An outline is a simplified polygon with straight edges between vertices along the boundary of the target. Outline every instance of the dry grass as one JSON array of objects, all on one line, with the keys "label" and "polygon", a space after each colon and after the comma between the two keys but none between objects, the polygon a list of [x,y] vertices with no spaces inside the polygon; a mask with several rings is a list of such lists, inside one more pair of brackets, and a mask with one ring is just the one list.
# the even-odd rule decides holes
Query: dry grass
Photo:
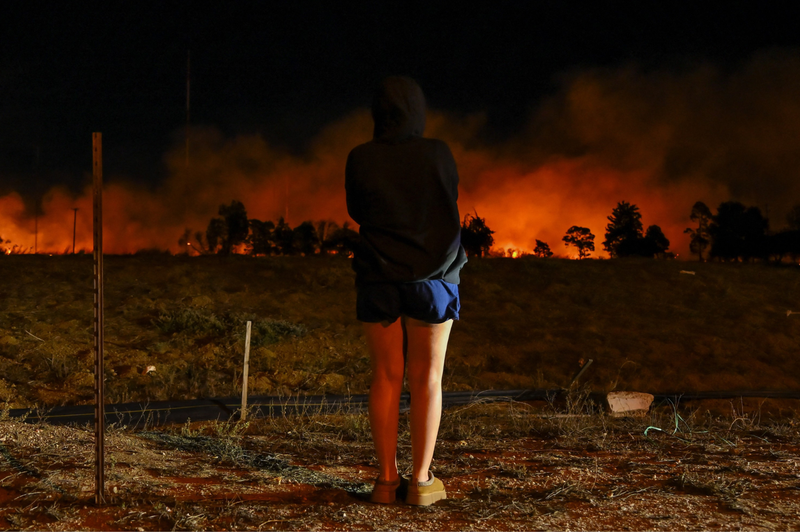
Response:
[{"label": "dry grass", "polygon": [[[800,445],[795,402],[749,400],[655,405],[646,419],[612,419],[590,400],[589,390],[694,391],[729,389],[800,389],[800,315],[785,315],[794,308],[800,282],[797,268],[651,261],[577,261],[528,259],[471,260],[464,272],[462,321],[454,327],[445,375],[445,390],[556,388],[568,385],[582,358],[595,361],[576,389],[547,403],[479,403],[446,411],[434,468],[447,482],[450,499],[427,509],[370,506],[362,500],[376,471],[366,414],[347,410],[327,415],[311,407],[300,415],[255,419],[247,423],[198,423],[134,432],[113,424],[107,444],[110,507],[92,507],[92,432],[85,428],[49,426],[0,418],[0,528],[29,529],[457,529],[687,529],[710,528],[787,529],[797,523]],[[135,256],[106,259],[106,382],[109,402],[238,395],[245,319],[258,323],[251,359],[251,394],[366,393],[369,364],[360,326],[353,318],[354,290],[349,261],[330,258],[284,258]],[[0,256],[0,278],[14,280],[0,286],[0,408],[83,403],[92,401],[91,259],[87,257]],[[406,417],[402,419],[401,469],[410,467]],[[157,371],[141,375],[149,364]]]},{"label": "dry grass", "polygon": [[[88,428],[50,426],[0,418],[0,528],[65,530],[136,529],[350,530],[355,529],[510,530],[583,528],[592,530],[645,529],[688,530],[718,527],[776,530],[791,528],[800,509],[798,474],[800,439],[796,417],[777,418],[756,407],[731,404],[725,416],[663,404],[643,419],[613,419],[587,405],[577,392],[569,410],[564,404],[484,403],[447,410],[433,469],[447,484],[449,498],[430,508],[373,505],[364,501],[376,472],[367,421],[362,413],[342,412],[324,416],[311,407],[303,415],[238,422],[195,423],[135,432],[111,426],[107,439],[107,505],[97,508],[93,504],[92,433]],[[400,468],[409,469],[407,435],[404,431]]]},{"label": "dry grass", "polygon": [[[584,261],[527,258],[472,260],[462,275],[462,320],[454,326],[445,373],[445,390],[555,388],[567,385],[582,359],[595,361],[581,381],[595,391],[632,390],[653,392],[734,389],[800,389],[800,315],[785,313],[793,308],[800,285],[799,268],[746,264],[719,264],[648,260]],[[361,328],[354,318],[353,276],[348,260],[333,258],[170,257],[161,255],[106,258],[106,390],[111,402],[233,396],[240,393],[244,322],[249,319],[255,322],[249,388],[252,394],[366,393],[369,365]],[[15,407],[48,406],[89,402],[92,398],[92,270],[90,257],[9,256],[0,258],[0,278],[13,280],[0,287],[0,400]],[[140,373],[151,364],[157,371],[144,376]],[[680,274],[688,268],[697,275]]]}]

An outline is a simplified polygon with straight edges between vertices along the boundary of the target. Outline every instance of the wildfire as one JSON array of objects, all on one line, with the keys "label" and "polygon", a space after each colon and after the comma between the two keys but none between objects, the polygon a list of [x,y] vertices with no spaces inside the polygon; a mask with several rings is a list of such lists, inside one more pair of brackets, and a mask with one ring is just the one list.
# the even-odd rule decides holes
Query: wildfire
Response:
[{"label": "wildfire", "polygon": [[[645,226],[659,225],[670,242],[670,250],[690,259],[686,229],[692,204],[700,199],[712,208],[724,201],[735,200],[762,207],[768,201],[774,229],[781,229],[781,218],[800,197],[800,180],[795,179],[800,160],[795,141],[800,133],[800,108],[796,104],[796,79],[800,78],[800,57],[758,57],[726,78],[705,67],[684,74],[642,73],[627,69],[577,73],[542,108],[526,132],[504,144],[487,146],[477,142],[483,117],[456,118],[430,110],[426,136],[446,140],[454,155],[461,178],[459,204],[461,213],[476,212],[494,232],[495,254],[517,258],[532,253],[537,240],[547,243],[555,256],[570,256],[561,239],[572,225],[587,227],[596,235],[594,258],[607,256],[601,247],[608,217],[616,204],[623,200],[638,206]],[[248,217],[266,221],[289,216],[292,228],[304,221],[348,221],[344,192],[344,167],[349,149],[371,138],[372,125],[368,110],[359,110],[322,130],[304,158],[279,151],[255,135],[226,139],[211,129],[192,130],[193,159],[187,170],[184,145],[177,146],[165,157],[170,177],[154,192],[125,184],[108,175],[104,195],[104,249],[109,253],[127,253],[153,248],[181,252],[194,248],[177,244],[187,229],[204,232],[221,205],[238,199],[246,206]],[[70,253],[74,236],[76,250],[92,249],[91,189],[77,194],[55,187],[43,196],[38,220],[27,211],[18,193],[0,197],[0,251],[36,249],[44,253]]]},{"label": "wildfire", "polygon": [[[174,173],[159,191],[151,192],[111,182],[104,190],[104,247],[108,253],[130,253],[153,248],[178,252],[196,248],[189,243],[181,249],[177,241],[186,229],[204,232],[211,218],[217,216],[218,205],[237,199],[245,204],[250,218],[276,221],[290,205],[294,226],[305,220],[347,221],[343,184],[344,163],[350,147],[369,137],[367,113],[363,113],[330,128],[330,135],[318,147],[318,154],[310,163],[275,153],[258,138],[242,137],[228,141],[222,148],[197,148],[201,161],[191,173],[184,170],[179,149],[169,156]],[[688,224],[686,212],[697,198],[723,198],[721,191],[702,184],[676,183],[653,189],[647,172],[621,172],[582,160],[561,159],[529,167],[512,158],[500,158],[486,149],[467,149],[450,131],[453,127],[443,115],[433,115],[431,136],[443,138],[450,144],[459,167],[461,181],[460,210],[478,212],[505,246],[495,248],[494,255],[518,258],[532,251],[536,238],[549,243],[556,255],[568,256],[560,241],[566,229],[575,224],[590,227],[600,236],[615,203],[623,198],[639,206],[646,224],[659,224],[672,243],[672,249],[688,246],[683,230]],[[36,233],[33,217],[25,213],[22,199],[14,194],[0,198],[0,236],[13,245],[32,250],[36,238],[39,253],[72,253],[73,236],[77,252],[92,250],[91,189],[76,197],[59,187],[44,195]],[[245,159],[256,168],[246,171]],[[332,135],[350,140],[333,142]],[[594,256],[603,256],[600,245]],[[285,182],[292,184],[287,195]],[[234,252],[248,252],[243,247]]]},{"label": "wildfire", "polygon": [[[154,248],[178,252],[194,248],[191,243],[181,249],[177,241],[186,228],[204,232],[209,220],[216,215],[220,204],[236,199],[244,202],[250,218],[276,221],[290,205],[294,226],[305,220],[333,220],[341,223],[347,219],[343,186],[344,162],[350,147],[369,137],[367,115],[363,112],[331,129],[350,141],[322,143],[317,156],[310,163],[275,154],[259,138],[243,137],[228,141],[222,149],[204,148],[196,171],[189,173],[174,160],[180,153],[171,154],[173,174],[160,190],[151,192],[113,183],[105,187],[104,196],[105,211],[104,246],[108,253],[127,253]],[[697,198],[724,198],[721,190],[698,183],[676,183],[654,188],[647,171],[621,172],[582,160],[559,159],[536,166],[526,166],[511,158],[500,158],[485,149],[468,149],[450,134],[451,125],[443,115],[433,115],[431,136],[443,137],[451,146],[461,174],[460,210],[478,212],[505,245],[493,254],[515,258],[531,252],[537,239],[548,242],[556,255],[567,255],[560,242],[565,230],[574,224],[590,227],[600,236],[615,203],[623,198],[639,206],[646,224],[659,224],[672,243],[672,249],[688,247],[683,230],[688,224],[686,212]],[[25,213],[21,197],[13,194],[0,199],[0,236],[18,246],[32,249],[36,238],[39,253],[71,253],[74,236],[76,251],[92,250],[91,190],[87,189],[77,197],[57,187],[44,196],[36,234],[33,217]],[[254,169],[247,171],[242,159],[257,163]],[[599,242],[594,256],[603,256]],[[285,182],[292,183],[287,196]]]}]

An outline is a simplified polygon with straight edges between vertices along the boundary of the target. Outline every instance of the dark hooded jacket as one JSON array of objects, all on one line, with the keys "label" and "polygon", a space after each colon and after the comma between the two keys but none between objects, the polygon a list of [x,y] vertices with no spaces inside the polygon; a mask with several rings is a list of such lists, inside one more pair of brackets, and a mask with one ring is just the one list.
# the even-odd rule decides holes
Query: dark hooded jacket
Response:
[{"label": "dark hooded jacket", "polygon": [[349,153],[346,169],[346,190],[348,213],[360,226],[361,241],[355,253],[353,267],[356,272],[358,284],[385,282],[413,282],[442,279],[453,284],[459,284],[459,272],[467,259],[460,242],[460,218],[457,205],[459,180],[454,159],[447,145],[443,141],[421,137],[425,126],[425,100],[422,91],[413,80],[403,77],[386,78],[377,89],[371,110],[375,124],[373,140],[355,148]]}]

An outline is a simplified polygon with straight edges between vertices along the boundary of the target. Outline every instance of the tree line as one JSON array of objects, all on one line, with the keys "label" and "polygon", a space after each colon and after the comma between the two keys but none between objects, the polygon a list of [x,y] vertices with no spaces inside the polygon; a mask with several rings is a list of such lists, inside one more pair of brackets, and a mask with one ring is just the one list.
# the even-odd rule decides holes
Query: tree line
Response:
[{"label": "tree line", "polygon": [[699,260],[740,261],[758,260],[781,262],[786,256],[796,263],[800,257],[800,204],[793,207],[786,218],[787,226],[778,232],[770,232],[769,227],[769,220],[763,215],[758,207],[747,207],[739,202],[731,201],[720,204],[716,214],[712,214],[706,204],[698,200],[691,209],[690,218],[698,226],[685,229],[685,233],[690,235],[690,251],[698,256]]},{"label": "tree line", "polygon": [[[245,206],[235,199],[228,205],[220,205],[217,217],[211,219],[205,232],[186,230],[179,240],[180,246],[189,247],[201,254],[312,255],[320,253],[351,255],[358,245],[359,235],[346,222],[341,226],[331,221],[305,221],[293,228],[281,217],[277,223],[248,218]],[[770,233],[768,221],[757,207],[747,207],[739,202],[730,201],[720,204],[715,215],[703,202],[697,201],[691,209],[689,219],[698,225],[684,230],[690,237],[690,249],[700,260],[745,261],[758,259],[780,261],[787,257],[794,261],[800,259],[800,205],[794,206],[787,217],[788,227],[778,232]],[[644,227],[638,206],[621,200],[608,217],[602,247],[613,258],[630,257],[675,258],[669,250],[670,242],[657,224]],[[487,257],[492,255],[495,233],[476,212],[467,214],[462,221],[461,241],[469,257]],[[569,228],[562,239],[564,245],[576,249],[579,259],[589,258],[595,250],[595,236],[589,228],[575,225]],[[530,255],[543,258],[555,256],[548,243],[535,238],[536,245]]]},{"label": "tree line", "polygon": [[349,255],[353,252],[360,236],[346,222],[341,226],[332,221],[305,221],[293,228],[281,217],[277,223],[248,218],[245,206],[240,201],[234,200],[228,205],[220,205],[217,217],[211,219],[205,232],[198,231],[194,233],[188,228],[178,240],[180,246],[193,249],[200,254],[214,254],[223,255],[240,254],[263,255],[301,255],[305,256],[320,253]]},{"label": "tree line", "polygon": [[[697,201],[692,208],[688,218],[698,226],[686,228],[685,233],[690,235],[690,251],[698,256],[698,260],[739,261],[761,260],[780,262],[787,257],[796,263],[800,258],[800,205],[793,206],[786,218],[787,227],[777,232],[769,232],[769,220],[762,215],[759,207],[747,207],[740,202],[730,201],[720,204],[715,215],[703,202]],[[636,256],[651,258],[674,258],[675,254],[669,251],[670,242],[658,225],[651,225],[644,229],[638,206],[621,200],[607,218],[603,248],[613,258]],[[462,242],[469,256],[489,256],[493,239],[484,219],[476,216],[466,215],[462,229]],[[579,259],[589,258],[595,250],[595,236],[589,228],[575,225],[569,228],[562,240],[565,246],[576,248]],[[535,238],[536,244],[531,254],[536,257],[547,258],[554,255],[548,243]]]},{"label": "tree line", "polygon": [[[178,242],[183,248],[195,250],[198,254],[309,255],[321,253],[351,255],[358,244],[359,234],[346,222],[341,226],[332,221],[305,221],[293,228],[282,218],[275,222],[248,218],[246,209],[242,202],[235,200],[228,205],[220,205],[217,216],[211,219],[205,232],[186,230]],[[787,257],[794,262],[800,261],[800,204],[793,206],[786,218],[787,226],[776,233],[769,230],[769,221],[758,208],[731,201],[720,204],[715,215],[702,200],[692,206],[688,218],[697,225],[685,229],[690,238],[690,250],[699,260],[738,261],[762,260],[780,262]],[[635,256],[654,258],[671,258],[675,255],[669,250],[670,243],[658,225],[643,226],[641,213],[636,205],[621,200],[607,218],[603,248],[613,258]],[[493,250],[494,232],[476,212],[464,216],[461,228],[461,241],[469,257],[487,257],[498,253]],[[589,228],[574,225],[569,228],[562,239],[564,245],[576,249],[579,259],[589,258],[595,250],[595,236]],[[548,243],[535,238],[535,246],[531,252],[520,253],[545,258],[555,256]],[[23,249],[0,237],[0,254],[30,253],[30,249]]]}]

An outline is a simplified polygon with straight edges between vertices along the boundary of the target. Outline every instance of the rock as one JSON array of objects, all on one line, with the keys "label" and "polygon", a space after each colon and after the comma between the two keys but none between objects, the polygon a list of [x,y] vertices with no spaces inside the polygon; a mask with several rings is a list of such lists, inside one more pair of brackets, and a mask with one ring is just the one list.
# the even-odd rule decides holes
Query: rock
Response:
[{"label": "rock", "polygon": [[212,306],[213,302],[212,299],[206,296],[195,296],[190,299],[189,304],[191,307],[198,308],[206,308]]},{"label": "rock", "polygon": [[94,388],[94,374],[87,371],[81,371],[70,374],[65,381],[65,388],[68,389]]},{"label": "rock", "polygon": [[129,377],[133,375],[137,372],[135,367],[131,365],[117,365],[112,368],[112,373],[116,376],[121,378],[125,378]]},{"label": "rock", "polygon": [[14,398],[16,394],[15,385],[4,380],[5,379],[0,378],[0,402],[10,403]]},{"label": "rock", "polygon": [[16,345],[20,342],[17,339],[11,336],[3,336],[0,340],[0,345]]},{"label": "rock", "polygon": [[642,417],[646,415],[654,398],[652,394],[637,392],[611,392],[607,394],[607,399],[611,417]]},{"label": "rock", "polygon": [[327,392],[340,393],[346,391],[347,378],[341,374],[333,373],[327,373],[329,374],[324,374],[319,377],[317,383],[320,386],[325,388]]}]

